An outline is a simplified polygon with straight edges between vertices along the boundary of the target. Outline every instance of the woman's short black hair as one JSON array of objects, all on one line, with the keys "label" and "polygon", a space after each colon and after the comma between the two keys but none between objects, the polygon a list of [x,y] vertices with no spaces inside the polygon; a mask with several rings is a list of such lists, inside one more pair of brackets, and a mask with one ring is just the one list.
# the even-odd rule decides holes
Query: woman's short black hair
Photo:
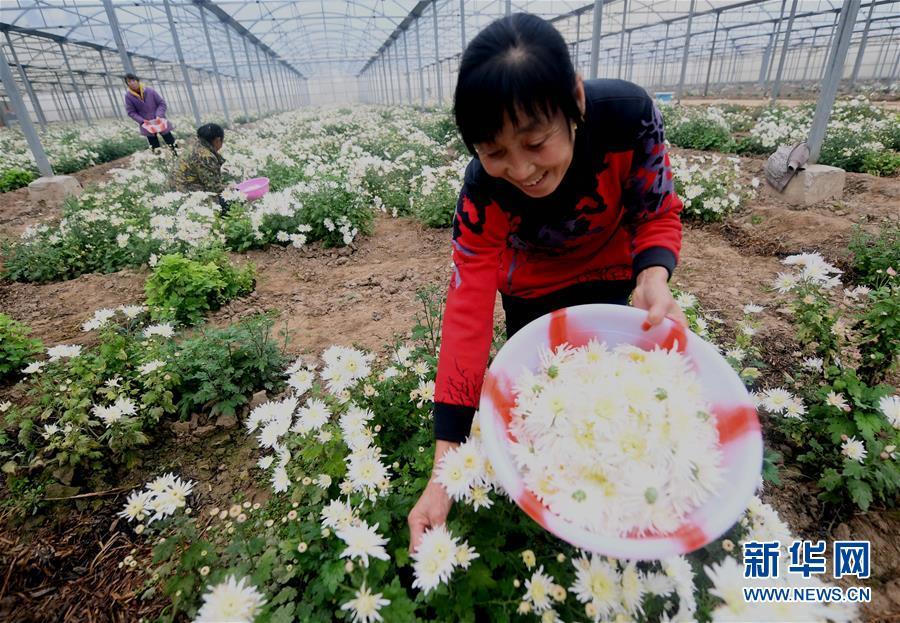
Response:
[{"label": "woman's short black hair", "polygon": [[123,78],[126,82],[129,80],[139,80],[138,76],[132,73],[126,73]]},{"label": "woman's short black hair", "polygon": [[213,123],[208,123],[201,126],[197,129],[197,137],[209,143],[218,138],[224,139],[224,130],[220,125]]},{"label": "woman's short black hair", "polygon": [[454,98],[454,113],[457,126],[468,149],[474,154],[474,144],[492,140],[502,131],[505,113],[514,125],[518,125],[520,113],[530,117],[551,117],[561,110],[567,121],[580,122],[582,117],[576,98],[576,74],[564,38],[550,23],[535,15],[519,13],[493,21],[467,45],[462,58]]}]

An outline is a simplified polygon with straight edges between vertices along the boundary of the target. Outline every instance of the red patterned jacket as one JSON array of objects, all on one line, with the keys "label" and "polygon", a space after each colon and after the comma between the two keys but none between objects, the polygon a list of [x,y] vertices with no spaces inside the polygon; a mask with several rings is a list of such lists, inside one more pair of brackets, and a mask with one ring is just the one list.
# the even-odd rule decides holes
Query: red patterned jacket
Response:
[{"label": "red patterned jacket", "polygon": [[539,297],[580,282],[630,280],[647,266],[665,266],[671,275],[680,251],[682,231],[679,213],[683,205],[675,193],[659,110],[643,88],[621,80],[585,81],[586,104],[585,121],[576,132],[573,161],[558,189],[546,198],[532,199],[504,180],[487,175],[477,157],[468,165],[453,222],[453,269],[446,302],[435,392],[435,434],[437,438],[460,442],[468,435],[477,405],[488,360],[492,334],[494,305],[497,291],[521,298]]}]

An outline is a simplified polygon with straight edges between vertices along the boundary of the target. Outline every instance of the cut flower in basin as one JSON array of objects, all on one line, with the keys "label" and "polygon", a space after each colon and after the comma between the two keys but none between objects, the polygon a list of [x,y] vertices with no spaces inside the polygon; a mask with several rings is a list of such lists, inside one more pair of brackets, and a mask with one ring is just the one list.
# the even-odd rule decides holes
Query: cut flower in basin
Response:
[{"label": "cut flower in basin", "polygon": [[649,351],[625,344],[611,349],[594,340],[579,349],[563,344],[554,350],[544,349],[539,370],[523,372],[515,381],[516,400],[510,424],[512,455],[528,489],[554,513],[572,523],[598,534],[622,536],[675,531],[690,512],[703,505],[723,483],[722,456],[715,419],[688,358],[678,352],[659,349]]}]

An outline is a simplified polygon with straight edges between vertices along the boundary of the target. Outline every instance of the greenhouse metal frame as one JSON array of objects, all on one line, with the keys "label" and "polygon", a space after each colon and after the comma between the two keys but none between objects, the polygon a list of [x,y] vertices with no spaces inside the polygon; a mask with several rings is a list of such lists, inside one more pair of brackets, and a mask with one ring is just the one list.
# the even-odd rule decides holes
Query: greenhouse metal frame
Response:
[{"label": "greenhouse metal frame", "polygon": [[368,103],[373,104],[449,105],[463,48],[479,30],[500,16],[525,10],[551,20],[567,41],[574,63],[583,76],[630,79],[651,91],[670,93],[677,101],[690,96],[765,97],[772,103],[790,93],[819,98],[810,140],[814,156],[840,85],[887,87],[896,82],[900,66],[900,0],[749,0],[737,1],[691,0],[620,0],[587,2],[434,0],[418,2],[382,1],[266,0],[250,3],[232,0],[15,0],[0,5],[1,122],[19,125],[27,137],[42,175],[52,174],[33,121],[44,130],[51,121],[85,122],[124,114],[122,74],[134,72],[164,93],[173,109],[190,114],[198,125],[207,114],[244,118],[316,104]]}]

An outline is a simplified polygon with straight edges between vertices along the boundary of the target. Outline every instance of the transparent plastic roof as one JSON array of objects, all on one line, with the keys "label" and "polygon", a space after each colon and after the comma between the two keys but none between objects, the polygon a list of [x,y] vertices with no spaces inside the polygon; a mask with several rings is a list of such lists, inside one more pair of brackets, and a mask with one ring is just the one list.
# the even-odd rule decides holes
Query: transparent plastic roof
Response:
[{"label": "transparent plastic roof", "polygon": [[[408,48],[399,52],[411,56],[411,68],[434,62],[436,57],[452,58],[461,52],[464,28],[466,41],[492,20],[505,14],[508,3],[503,0],[418,2],[395,0],[148,0],[1,0],[0,5],[0,30],[5,30],[3,43],[16,49],[17,61],[29,67],[29,79],[38,86],[56,81],[70,67],[86,81],[100,81],[100,61],[112,64],[108,71],[121,71],[117,45],[110,23],[109,7],[113,9],[127,51],[137,57],[174,65],[178,59],[166,8],[175,24],[186,65],[196,72],[215,71],[241,79],[251,73],[257,51],[270,55],[309,78],[324,76],[357,76],[395,40]],[[743,50],[763,50],[779,21],[786,21],[794,0],[610,0],[603,3],[601,54],[614,59],[619,53],[623,28],[629,33],[628,49],[633,59],[648,54],[668,40],[668,54],[675,59],[684,42],[691,5],[694,11],[691,47],[709,45],[716,36],[720,45]],[[509,2],[509,10],[531,12],[552,20],[579,54],[589,54],[594,2],[548,1]],[[822,34],[827,38],[842,3],[838,0],[798,0],[792,32],[798,45]],[[854,32],[861,33],[871,8],[870,37],[890,37],[900,26],[900,1],[870,0],[861,7]],[[420,30],[416,50],[402,34]],[[437,38],[432,24],[435,5],[438,13]],[[215,68],[210,46],[219,64]]]}]

